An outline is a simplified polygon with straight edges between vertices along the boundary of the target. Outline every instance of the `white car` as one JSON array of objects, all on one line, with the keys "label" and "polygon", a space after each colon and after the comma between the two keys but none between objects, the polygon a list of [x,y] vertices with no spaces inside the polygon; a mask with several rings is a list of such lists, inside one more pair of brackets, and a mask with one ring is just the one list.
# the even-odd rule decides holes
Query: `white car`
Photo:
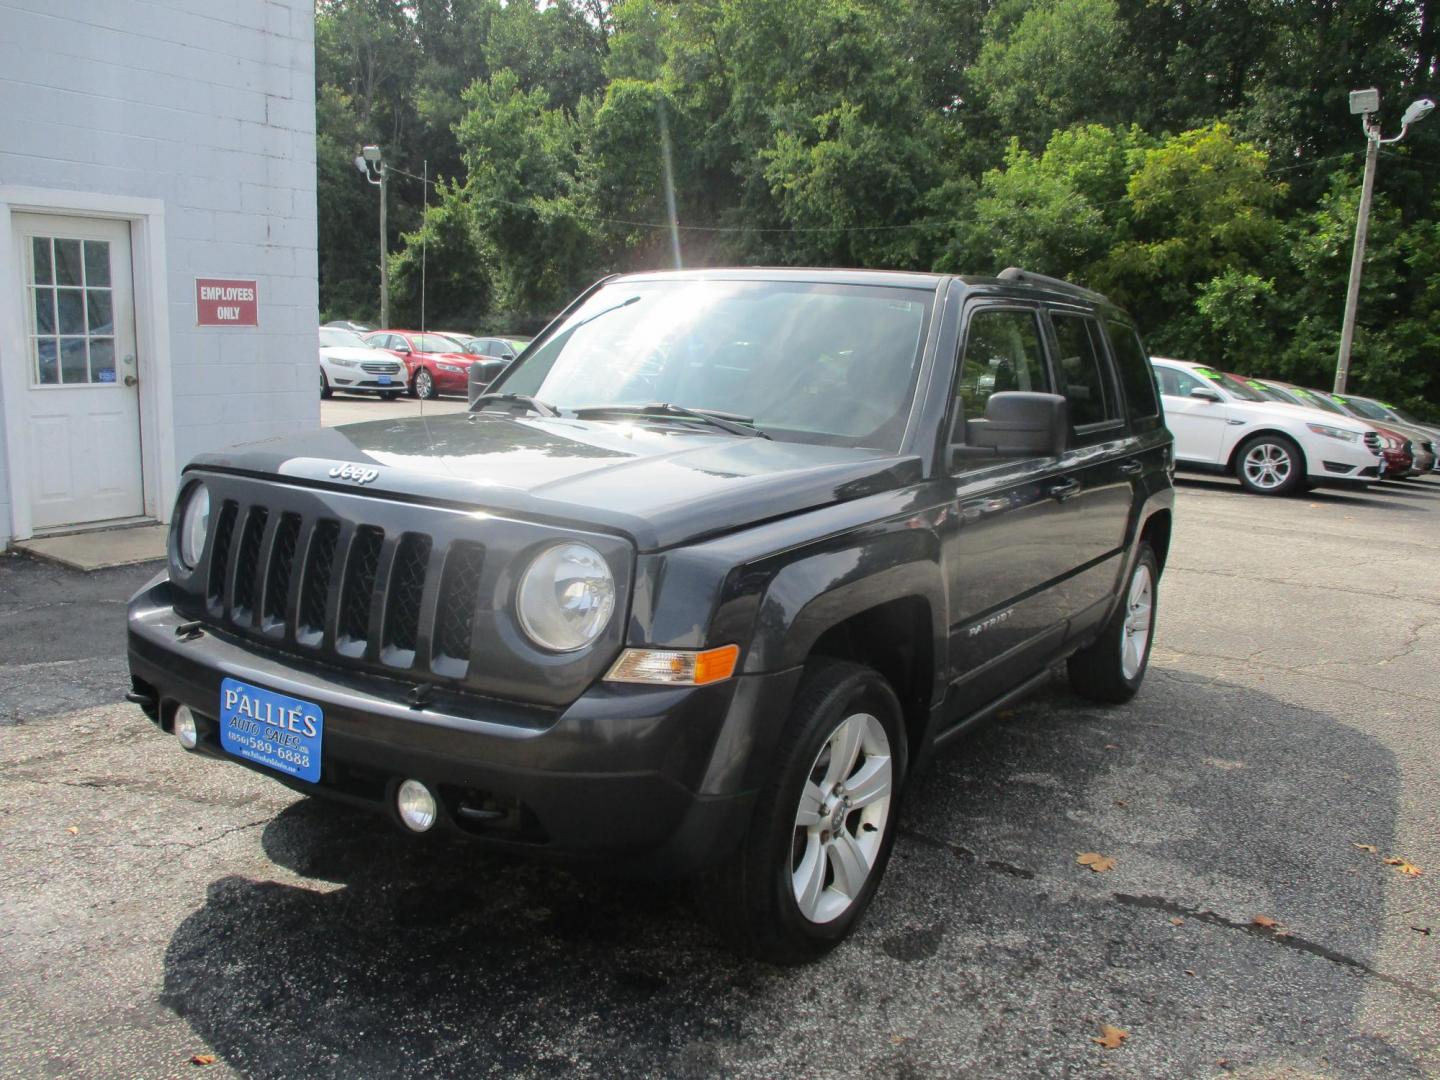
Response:
[{"label": "white car", "polygon": [[1278,495],[1321,485],[1363,485],[1380,477],[1381,459],[1365,440],[1370,427],[1351,418],[1271,401],[1240,381],[1204,365],[1155,357],[1152,362],[1161,390],[1166,423],[1174,436],[1177,467],[1233,474],[1247,490],[1257,494]]},{"label": "white car", "polygon": [[319,329],[320,393],[327,400],[337,390],[355,394],[378,394],[387,400],[397,399],[406,388],[405,366],[387,352],[375,348],[357,334],[347,329],[326,326]]}]

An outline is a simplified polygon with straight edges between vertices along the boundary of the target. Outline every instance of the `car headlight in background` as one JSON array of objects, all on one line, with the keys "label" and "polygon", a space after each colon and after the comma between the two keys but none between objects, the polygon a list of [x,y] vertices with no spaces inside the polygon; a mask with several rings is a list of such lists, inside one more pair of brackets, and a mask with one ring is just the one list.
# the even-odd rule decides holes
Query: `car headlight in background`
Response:
[{"label": "car headlight in background", "polygon": [[524,632],[540,647],[559,652],[571,652],[592,643],[605,628],[613,612],[615,600],[615,583],[607,563],[598,551],[583,543],[569,542],[548,547],[534,559],[522,577],[517,595],[518,616]]},{"label": "car headlight in background", "polygon": [[199,563],[207,537],[210,511],[210,498],[208,489],[203,482],[195,484],[189,491],[184,503],[178,534],[178,552],[181,563],[187,569],[193,570]]},{"label": "car headlight in background", "polygon": [[464,373],[467,369],[461,366],[445,363],[437,363],[437,367],[442,370],[455,373]]},{"label": "car headlight in background", "polygon": [[1360,437],[1358,433],[1318,423],[1307,423],[1307,428],[1314,433],[1350,442],[1358,441]]}]

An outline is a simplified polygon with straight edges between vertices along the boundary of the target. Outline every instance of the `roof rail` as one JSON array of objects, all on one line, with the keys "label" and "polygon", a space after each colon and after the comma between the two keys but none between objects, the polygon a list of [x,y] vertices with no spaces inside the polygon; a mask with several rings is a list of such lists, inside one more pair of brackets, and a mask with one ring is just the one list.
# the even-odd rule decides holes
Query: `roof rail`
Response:
[{"label": "roof rail", "polygon": [[998,279],[1049,287],[1056,290],[1079,295],[1092,300],[1109,303],[1108,298],[1100,293],[1061,279],[1029,271],[1016,267],[1009,267],[999,272]]}]

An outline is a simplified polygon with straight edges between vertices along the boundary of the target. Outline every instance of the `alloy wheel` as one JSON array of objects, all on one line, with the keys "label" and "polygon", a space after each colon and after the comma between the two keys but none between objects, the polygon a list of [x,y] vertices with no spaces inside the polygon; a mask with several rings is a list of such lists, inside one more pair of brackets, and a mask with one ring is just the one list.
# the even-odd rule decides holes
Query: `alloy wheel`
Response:
[{"label": "alloy wheel", "polygon": [[426,398],[430,398],[433,387],[433,381],[428,371],[422,370],[416,375],[416,385],[419,396]]},{"label": "alloy wheel", "polygon": [[1246,477],[1255,488],[1267,491],[1277,489],[1286,483],[1293,469],[1292,458],[1285,448],[1275,443],[1264,442],[1254,445],[1245,456],[1243,466]]},{"label": "alloy wheel", "polygon": [[883,725],[873,714],[856,713],[843,720],[828,737],[816,758],[801,793],[795,817],[791,867],[792,891],[801,915],[812,923],[827,923],[842,916],[858,899],[877,861],[886,832],[894,789],[891,747]]},{"label": "alloy wheel", "polygon": [[1125,679],[1133,680],[1141,670],[1148,651],[1150,640],[1150,629],[1153,616],[1153,580],[1150,567],[1142,562],[1136,567],[1126,599],[1126,608],[1121,639],[1121,671]]}]

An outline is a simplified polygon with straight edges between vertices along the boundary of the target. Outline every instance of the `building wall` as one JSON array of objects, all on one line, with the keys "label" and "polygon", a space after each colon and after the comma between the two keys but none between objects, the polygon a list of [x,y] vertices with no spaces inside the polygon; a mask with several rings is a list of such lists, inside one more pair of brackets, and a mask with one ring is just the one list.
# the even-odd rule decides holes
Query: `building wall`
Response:
[{"label": "building wall", "polygon": [[[158,419],[173,425],[173,459],[161,463],[172,477],[193,455],[209,449],[319,425],[316,365],[317,283],[313,0],[0,0],[0,184],[163,200],[164,247],[173,415]],[[196,328],[195,277],[257,278],[260,304],[258,328]],[[8,471],[0,459],[0,538],[7,537],[11,518]],[[142,379],[148,363],[141,346]]]}]

